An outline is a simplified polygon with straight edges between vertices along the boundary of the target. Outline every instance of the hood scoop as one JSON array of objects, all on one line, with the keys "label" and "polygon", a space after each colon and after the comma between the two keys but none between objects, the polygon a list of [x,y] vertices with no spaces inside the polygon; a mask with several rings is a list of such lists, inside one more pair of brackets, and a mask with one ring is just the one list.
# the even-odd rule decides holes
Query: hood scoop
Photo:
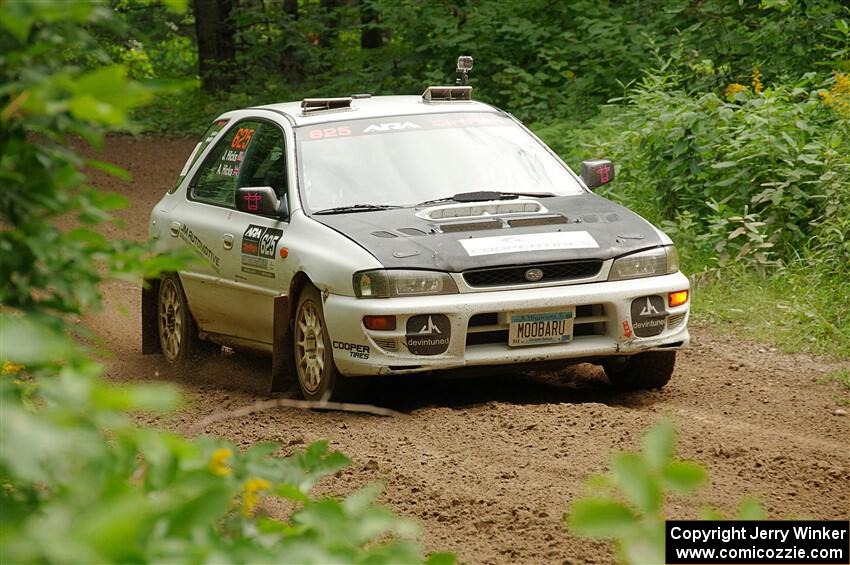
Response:
[{"label": "hood scoop", "polygon": [[504,229],[504,224],[502,220],[497,218],[468,222],[460,222],[444,223],[439,226],[441,231],[444,233],[449,233],[469,231],[479,230]]},{"label": "hood scoop", "polygon": [[524,199],[516,199],[507,201],[501,200],[467,203],[458,203],[428,207],[416,213],[417,217],[427,221],[442,222],[460,219],[477,218],[484,216],[498,216],[520,214],[524,215],[531,214],[545,214],[549,212],[539,201]]},{"label": "hood scoop", "polygon": [[543,215],[531,217],[527,217],[513,218],[508,220],[509,227],[522,227],[548,225],[566,224],[569,223],[569,219],[565,216],[558,214],[554,215]]}]

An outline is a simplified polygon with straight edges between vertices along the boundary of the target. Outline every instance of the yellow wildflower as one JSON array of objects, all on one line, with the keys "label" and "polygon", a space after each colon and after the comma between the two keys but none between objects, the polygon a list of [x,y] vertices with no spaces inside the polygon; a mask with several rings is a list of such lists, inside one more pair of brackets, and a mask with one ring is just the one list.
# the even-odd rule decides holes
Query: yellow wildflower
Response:
[{"label": "yellow wildflower", "polygon": [[253,513],[260,499],[260,492],[271,488],[272,484],[267,480],[259,478],[252,478],[244,483],[242,497],[242,515],[249,518]]},{"label": "yellow wildflower", "polygon": [[576,77],[576,73],[575,72],[571,70],[567,70],[565,73],[566,78],[570,79],[574,79]]},{"label": "yellow wildflower", "polygon": [[760,94],[763,89],[763,85],[761,81],[762,74],[758,66],[755,66],[752,72],[752,84],[753,90],[755,94]]},{"label": "yellow wildflower", "polygon": [[828,91],[821,91],[817,94],[822,98],[824,103],[841,116],[850,119],[850,76],[833,70],[835,81],[835,85]]},{"label": "yellow wildflower", "polygon": [[11,362],[7,360],[3,364],[2,371],[2,375],[6,376],[19,373],[25,368],[23,366]]},{"label": "yellow wildflower", "polygon": [[209,464],[212,472],[220,476],[228,476],[232,474],[232,470],[228,465],[229,460],[232,458],[232,453],[230,449],[224,448],[219,448],[213,453]]},{"label": "yellow wildflower", "polygon": [[747,91],[749,88],[739,83],[730,83],[726,88],[724,94],[726,98],[730,100],[734,98],[736,94]]},{"label": "yellow wildflower", "polygon": [[832,89],[834,93],[839,94],[850,94],[850,76],[846,75],[835,70],[833,72],[836,84]]}]

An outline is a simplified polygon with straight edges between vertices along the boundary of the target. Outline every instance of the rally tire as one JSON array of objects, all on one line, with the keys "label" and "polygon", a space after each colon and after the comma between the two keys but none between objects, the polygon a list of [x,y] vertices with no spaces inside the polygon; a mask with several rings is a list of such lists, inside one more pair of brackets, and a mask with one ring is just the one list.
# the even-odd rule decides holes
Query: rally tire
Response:
[{"label": "rally tire", "polygon": [[187,362],[200,352],[211,349],[209,345],[199,340],[197,327],[188,307],[188,302],[179,277],[175,274],[167,274],[162,277],[159,285],[157,307],[157,325],[161,349],[167,361],[172,364],[181,364]]},{"label": "rally tire", "polygon": [[630,356],[624,361],[612,361],[604,363],[603,367],[610,382],[617,388],[624,390],[647,390],[663,388],[670,380],[674,371],[676,356],[676,351],[651,351]]},{"label": "rally tire", "polygon": [[302,395],[306,400],[315,401],[340,400],[345,394],[346,378],[340,375],[334,363],[332,347],[323,313],[322,301],[319,291],[313,285],[308,285],[301,292],[297,304],[292,332],[293,345],[292,358],[298,382]]}]

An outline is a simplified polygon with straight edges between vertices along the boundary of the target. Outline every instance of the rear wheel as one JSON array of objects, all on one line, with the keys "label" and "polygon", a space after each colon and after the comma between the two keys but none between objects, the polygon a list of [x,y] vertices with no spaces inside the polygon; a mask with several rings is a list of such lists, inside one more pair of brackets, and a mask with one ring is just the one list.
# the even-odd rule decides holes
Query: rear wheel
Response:
[{"label": "rear wheel", "polygon": [[161,348],[166,360],[173,364],[183,363],[202,348],[197,329],[188,307],[188,303],[179,278],[174,274],[164,275],[160,282],[158,297],[158,322],[159,336]]},{"label": "rear wheel", "polygon": [[295,322],[293,330],[293,349],[295,369],[302,394],[305,399],[314,401],[327,400],[340,395],[340,386],[345,379],[339,373],[334,364],[332,350],[323,313],[322,301],[318,289],[311,285],[306,287],[301,293],[297,305]]},{"label": "rear wheel", "polygon": [[671,379],[675,365],[676,351],[650,351],[623,358],[612,359],[603,363],[603,367],[609,380],[615,387],[625,390],[659,389],[665,386]]}]

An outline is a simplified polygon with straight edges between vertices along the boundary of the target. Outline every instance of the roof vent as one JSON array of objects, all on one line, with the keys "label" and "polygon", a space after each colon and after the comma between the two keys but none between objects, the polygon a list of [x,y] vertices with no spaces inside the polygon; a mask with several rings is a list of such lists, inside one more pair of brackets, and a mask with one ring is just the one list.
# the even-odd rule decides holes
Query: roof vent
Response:
[{"label": "roof vent", "polygon": [[337,98],[309,98],[302,100],[301,105],[302,111],[302,115],[306,115],[312,113],[320,111],[344,109],[351,109],[352,97],[339,97]]},{"label": "roof vent", "polygon": [[471,101],[472,86],[431,86],[426,89],[422,96],[424,102],[429,103],[438,102]]}]

